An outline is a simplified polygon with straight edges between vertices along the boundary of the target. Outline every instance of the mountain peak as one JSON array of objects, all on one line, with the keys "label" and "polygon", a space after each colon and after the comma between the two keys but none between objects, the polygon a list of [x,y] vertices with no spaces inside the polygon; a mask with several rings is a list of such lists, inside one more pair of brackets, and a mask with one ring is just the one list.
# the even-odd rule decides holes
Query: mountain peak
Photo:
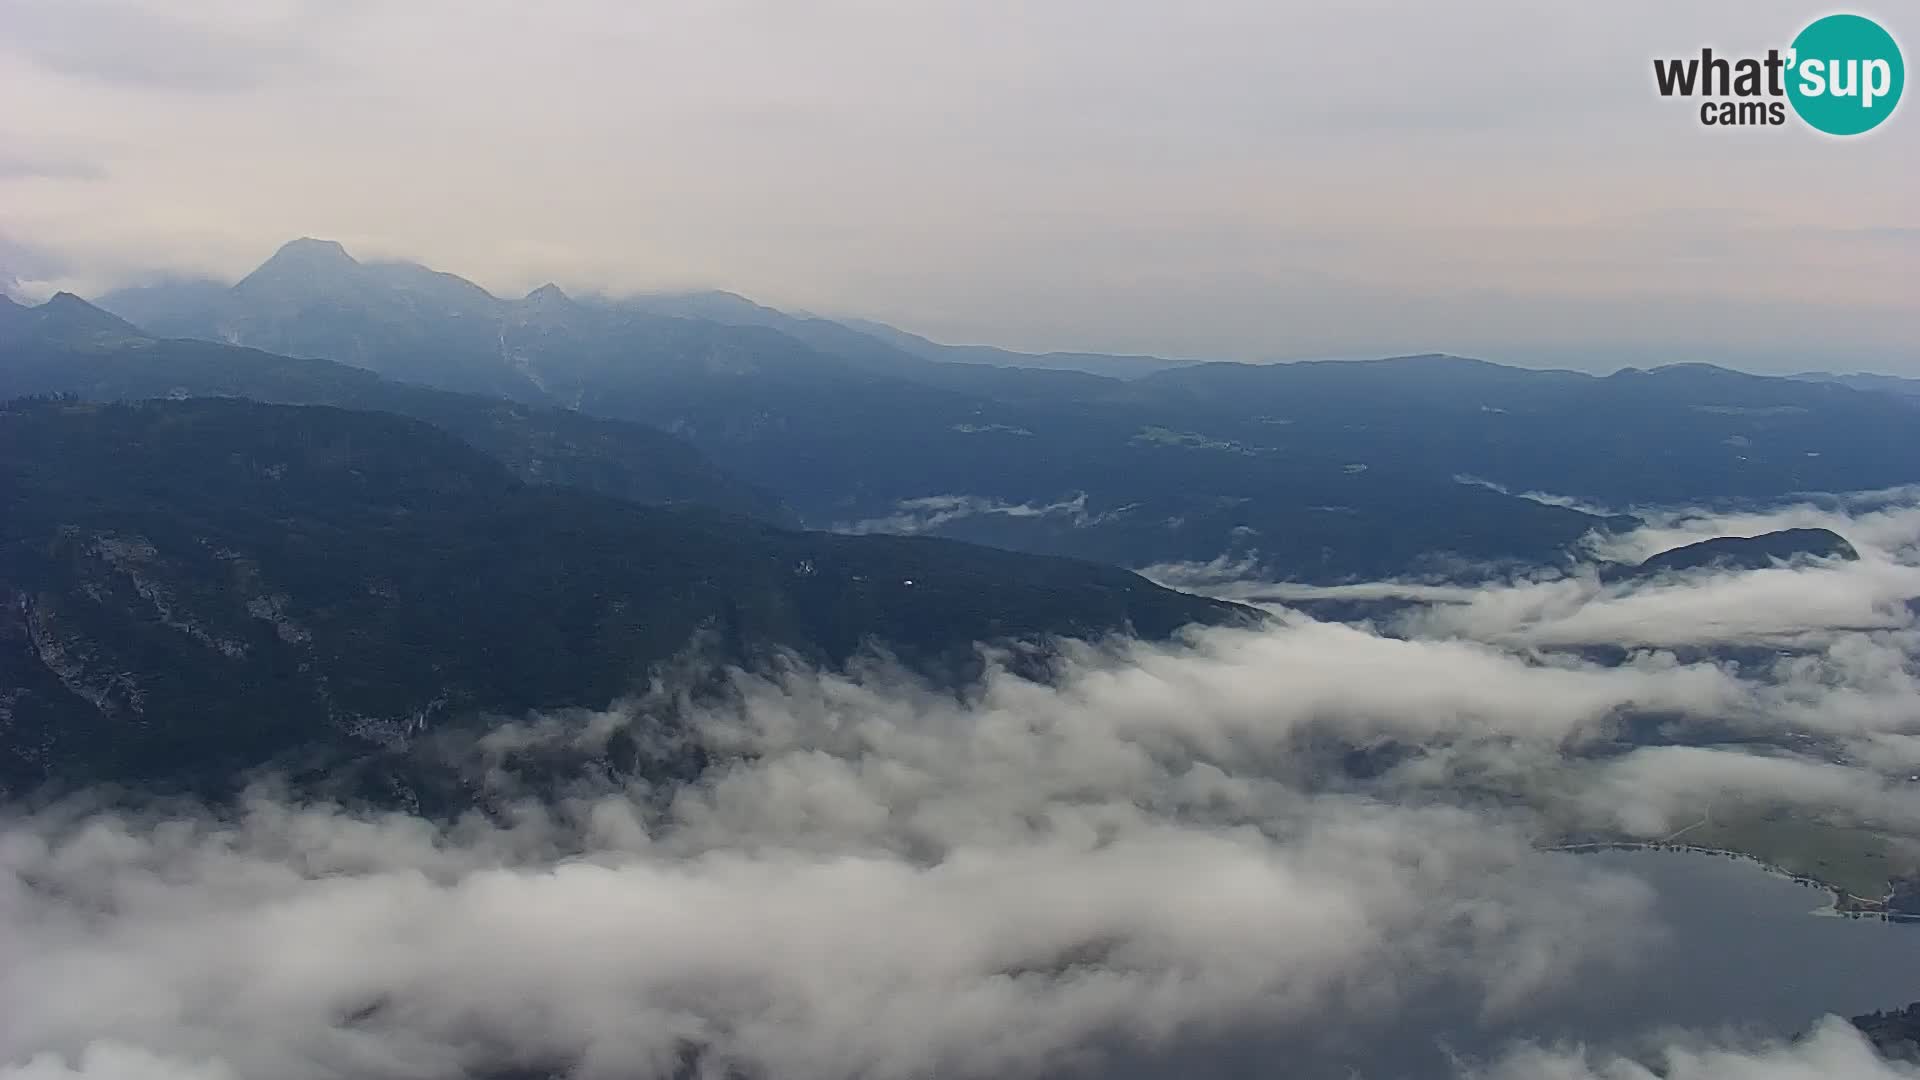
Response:
[{"label": "mountain peak", "polygon": [[83,325],[95,329],[122,329],[135,332],[134,327],[112,314],[69,291],[61,291],[56,293],[37,308],[43,318],[60,320],[65,325]]},{"label": "mountain peak", "polygon": [[33,309],[14,306],[11,314],[23,314],[31,322],[16,324],[27,327],[31,335],[45,341],[79,345],[109,344],[145,337],[144,333],[131,324],[70,292],[61,291]]},{"label": "mountain peak", "polygon": [[357,274],[363,267],[336,241],[303,237],[284,244],[268,259],[239,282],[234,288],[244,291],[270,283],[277,283],[278,287],[309,287],[322,282],[339,282]]},{"label": "mountain peak", "polygon": [[56,293],[43,303],[43,307],[47,313],[99,311],[96,307],[72,292],[63,290]]},{"label": "mountain peak", "polygon": [[524,298],[525,302],[546,304],[571,303],[571,298],[553,282],[547,282],[527,294]]},{"label": "mountain peak", "polygon": [[357,269],[360,265],[338,241],[303,237],[285,243],[253,272],[250,277],[271,271],[293,271],[308,272]]},{"label": "mountain peak", "polygon": [[338,241],[301,237],[288,242],[279,248],[269,262],[285,258],[295,259],[305,262],[329,262],[337,264],[359,265]]}]

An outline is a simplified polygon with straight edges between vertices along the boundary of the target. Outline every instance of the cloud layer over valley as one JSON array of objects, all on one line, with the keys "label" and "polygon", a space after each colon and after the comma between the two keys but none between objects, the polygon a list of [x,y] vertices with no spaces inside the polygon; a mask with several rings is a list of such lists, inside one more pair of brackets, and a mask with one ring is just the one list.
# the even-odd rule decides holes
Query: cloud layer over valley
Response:
[{"label": "cloud layer over valley", "polygon": [[[1541,850],[1573,836],[1664,837],[1716,806],[1777,807],[1834,827],[1920,838],[1917,684],[1920,512],[1911,493],[1733,520],[1677,515],[1613,542],[1622,553],[1819,514],[1859,548],[1860,560],[1611,581],[1592,569],[1464,588],[1381,583],[1344,590],[1238,586],[1235,595],[1284,597],[1268,627],[1195,631],[1173,646],[1121,641],[1067,646],[1045,682],[996,666],[962,694],[937,690],[878,660],[849,672],[733,672],[717,696],[661,692],[595,712],[501,720],[481,736],[442,732],[490,808],[448,821],[303,801],[267,786],[227,809],[72,802],[11,811],[0,827],[0,1078],[485,1076],[877,1078],[1130,1074],[1128,1068],[1207,1075],[1216,1048],[1250,1040],[1285,1049],[1306,1075],[1328,1075],[1397,1038],[1425,1041],[1408,1058],[1463,1077],[1636,1080],[1661,1060],[1669,1080],[1754,1076],[1898,1077],[1847,1026],[1828,1024],[1801,1041],[1576,1048],[1503,1044],[1559,998],[1632,985],[1666,931],[1649,885],[1602,862]],[[1459,1063],[1399,1019],[1438,1001],[1457,1012]],[[672,782],[626,767],[636,748],[690,765]],[[1352,623],[1307,614],[1330,600],[1378,605]],[[553,782],[536,765],[559,752],[594,764]]]}]

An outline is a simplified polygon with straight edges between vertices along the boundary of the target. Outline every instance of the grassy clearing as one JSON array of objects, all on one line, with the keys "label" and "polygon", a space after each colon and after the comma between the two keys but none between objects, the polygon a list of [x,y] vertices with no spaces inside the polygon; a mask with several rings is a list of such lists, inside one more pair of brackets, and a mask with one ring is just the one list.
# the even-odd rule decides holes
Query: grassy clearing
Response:
[{"label": "grassy clearing", "polygon": [[1906,868],[1896,857],[1886,837],[1868,829],[1772,815],[1722,821],[1717,820],[1686,832],[1680,843],[1742,852],[1795,874],[1814,877],[1862,898],[1878,899],[1888,895],[1889,879]]}]

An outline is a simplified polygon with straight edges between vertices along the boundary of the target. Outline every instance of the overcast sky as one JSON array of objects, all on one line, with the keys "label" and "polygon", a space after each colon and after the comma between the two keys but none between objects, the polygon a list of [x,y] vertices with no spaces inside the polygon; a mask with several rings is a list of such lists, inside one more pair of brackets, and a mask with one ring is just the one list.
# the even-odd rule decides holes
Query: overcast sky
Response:
[{"label": "overcast sky", "polygon": [[[0,0],[0,267],[34,292],[67,285],[85,292],[171,270],[237,277],[294,235],[337,238],[362,257],[410,256],[509,293],[552,279],[574,290],[721,286],[779,306],[879,318],[944,340],[1246,359],[1444,350],[1528,363],[1597,367],[1704,358],[1759,369],[1873,369],[1920,375],[1920,104],[1907,103],[1875,134],[1837,141],[1802,128],[1704,129],[1693,105],[1654,94],[1651,58],[1784,47],[1825,6],[1770,0],[1574,4],[1502,0],[1467,7],[1398,0],[1305,5],[1264,0],[571,0],[539,5],[503,0]],[[1920,14],[1885,2],[1873,13],[1905,42],[1920,41]]]}]

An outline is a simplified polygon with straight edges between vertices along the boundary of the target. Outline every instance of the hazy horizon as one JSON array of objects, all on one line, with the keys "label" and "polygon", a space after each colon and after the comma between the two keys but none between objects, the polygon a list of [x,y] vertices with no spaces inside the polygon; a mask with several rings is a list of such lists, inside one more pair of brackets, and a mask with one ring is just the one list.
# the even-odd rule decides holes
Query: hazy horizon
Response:
[{"label": "hazy horizon", "polygon": [[890,7],[838,0],[798,10],[746,0],[686,10],[585,1],[531,17],[506,4],[209,3],[184,13],[154,0],[0,0],[0,93],[21,104],[0,125],[0,277],[34,298],[64,287],[86,295],[168,274],[236,279],[292,236],[334,237],[363,259],[411,258],[513,296],[548,279],[579,293],[721,288],[785,310],[874,319],[946,342],[1241,361],[1449,352],[1511,363],[1599,370],[1697,360],[1770,373],[1813,369],[1919,375],[1920,214],[1906,189],[1920,156],[1907,115],[1864,138],[1833,140],[1798,127],[1712,130],[1653,89],[1649,58],[1699,51],[1765,52],[1826,9],[1782,2],[1577,9],[1504,2],[1462,14],[1391,0],[1306,12],[1228,0],[1176,18],[1139,2]]},{"label": "hazy horizon", "polygon": [[[1784,365],[1775,372],[1742,364],[1739,358],[1697,360],[1684,354],[1664,355],[1659,349],[1599,351],[1588,359],[1577,346],[1571,350],[1535,349],[1494,356],[1474,356],[1435,349],[1412,352],[1359,352],[1335,355],[1282,355],[1258,357],[1161,356],[1165,359],[1186,362],[1288,363],[1393,359],[1433,355],[1462,357],[1530,368],[1584,371],[1603,375],[1626,369],[1704,362],[1767,374],[1831,373],[1836,374],[1901,374],[1871,368],[1838,366],[1824,368]],[[872,324],[916,334],[944,345],[1000,347],[1033,354],[1095,352],[1070,346],[1056,349],[1027,349],[994,341],[944,340],[876,317],[854,313],[787,309],[786,314],[840,320],[864,332]],[[717,285],[710,288],[689,287],[652,290],[611,290],[590,286],[561,290],[571,296],[617,301],[624,298],[725,293],[756,304],[760,300]],[[127,279],[118,288],[208,284],[230,287],[246,274],[224,277],[170,271]],[[397,264],[414,265],[460,277],[503,300],[523,295],[523,291],[489,288],[449,268],[404,258],[360,259],[348,248],[349,256],[366,265]],[[35,306],[50,298],[50,292],[14,289],[10,294],[20,302]],[[114,289],[81,297],[94,304],[113,295]],[[310,241],[337,243],[329,238],[301,236],[287,243]],[[524,293],[556,283],[543,282]],[[77,293],[63,286],[52,291]],[[1110,355],[1152,355],[1114,353]]]}]

